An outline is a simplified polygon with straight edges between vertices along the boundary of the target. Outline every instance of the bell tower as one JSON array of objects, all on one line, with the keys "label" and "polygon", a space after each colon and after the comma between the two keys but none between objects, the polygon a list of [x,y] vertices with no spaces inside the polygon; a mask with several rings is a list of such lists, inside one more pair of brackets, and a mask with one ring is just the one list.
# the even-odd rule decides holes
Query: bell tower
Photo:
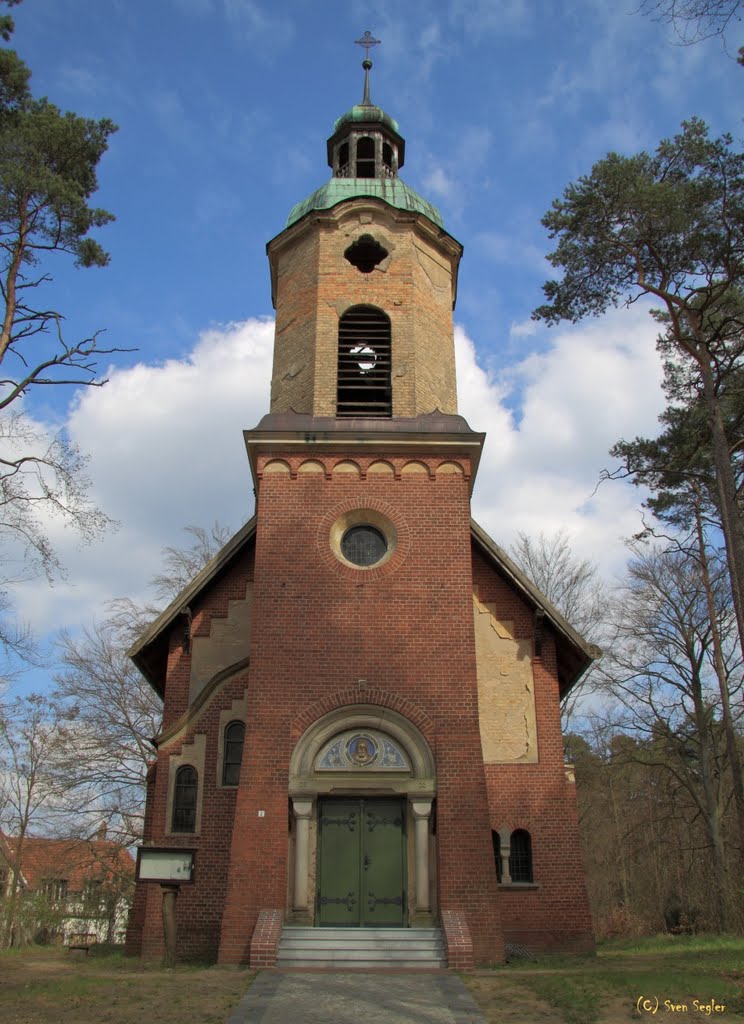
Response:
[{"label": "bell tower", "polygon": [[[222,962],[240,962],[268,907],[290,924],[317,927],[338,919],[350,927],[366,927],[383,912],[398,927],[434,927],[449,921],[454,938],[469,927],[475,963],[499,961],[503,947],[479,721],[471,553],[470,495],[485,435],[473,432],[457,411],[453,319],[461,246],[445,229],[438,211],[400,179],[406,146],[396,121],[371,101],[367,52],[362,102],[337,119],[326,147],[332,178],[291,210],[284,229],[267,245],[276,322],[270,413],[244,436],[256,490],[255,548],[250,659],[244,761],[236,799],[220,950]],[[396,832],[385,855],[398,874],[370,879],[381,861],[369,836],[349,846],[323,837],[334,824],[359,837],[353,823],[366,815]]]},{"label": "bell tower", "polygon": [[438,411],[450,415],[457,413],[452,313],[462,246],[445,231],[438,211],[401,180],[398,173],[404,162],[405,144],[396,121],[370,100],[369,75],[372,63],[367,56],[363,63],[365,75],[363,101],[336,120],[326,153],[333,175],[330,180],[291,210],[284,230],[268,244],[273,300],[276,310],[276,334],[271,393],[271,410],[347,419],[413,417]]}]

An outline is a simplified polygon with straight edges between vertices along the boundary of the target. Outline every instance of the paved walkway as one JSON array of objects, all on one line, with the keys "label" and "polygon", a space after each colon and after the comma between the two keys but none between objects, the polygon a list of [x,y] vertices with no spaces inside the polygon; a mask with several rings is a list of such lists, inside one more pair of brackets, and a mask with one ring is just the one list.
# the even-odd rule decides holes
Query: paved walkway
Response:
[{"label": "paved walkway", "polygon": [[452,974],[337,972],[299,972],[263,971],[257,977],[226,1024],[358,1024],[377,1020],[382,1024],[486,1024],[484,1019],[460,978]]}]

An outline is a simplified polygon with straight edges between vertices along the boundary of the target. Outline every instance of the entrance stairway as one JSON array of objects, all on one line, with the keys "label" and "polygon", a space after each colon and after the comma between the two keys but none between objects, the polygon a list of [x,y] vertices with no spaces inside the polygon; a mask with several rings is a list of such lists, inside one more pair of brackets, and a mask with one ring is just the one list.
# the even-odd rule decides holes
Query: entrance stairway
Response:
[{"label": "entrance stairway", "polygon": [[360,969],[384,969],[432,970],[447,968],[447,959],[441,930],[437,928],[315,928],[289,925],[283,928],[278,950],[277,967],[286,969],[301,968],[315,968],[347,970]]}]

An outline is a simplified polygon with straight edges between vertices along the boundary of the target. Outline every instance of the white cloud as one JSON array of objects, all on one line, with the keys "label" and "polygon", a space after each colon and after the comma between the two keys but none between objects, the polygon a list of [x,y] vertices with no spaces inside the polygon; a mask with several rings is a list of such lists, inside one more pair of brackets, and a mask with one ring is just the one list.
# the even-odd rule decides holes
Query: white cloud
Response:
[{"label": "white cloud", "polygon": [[[68,579],[50,589],[44,581],[19,586],[16,594],[22,615],[41,631],[82,624],[101,614],[106,601],[118,595],[143,596],[150,578],[159,565],[161,546],[179,542],[183,525],[208,525],[218,519],[236,529],[252,512],[251,481],[241,430],[253,426],[267,410],[274,326],[270,320],[251,320],[205,330],[188,356],[152,366],[142,363],[125,370],[112,370],[106,388],[82,392],[68,419],[69,434],[90,453],[94,500],[122,524],[120,530],[95,546],[80,550],[64,530],[52,522],[49,530],[69,569]],[[638,306],[565,331],[538,328],[543,351],[533,353],[494,380],[478,364],[473,344],[460,327],[455,331],[460,409],[474,429],[488,434],[474,495],[474,515],[501,545],[508,546],[518,529],[535,534],[565,528],[572,534],[577,553],[596,560],[608,574],[620,568],[624,555],[621,539],[638,529],[639,492],[616,482],[596,488],[599,471],[608,464],[607,449],[620,437],[653,432],[662,403],[658,387],[659,369],[654,347],[655,325]]]},{"label": "white cloud", "polygon": [[149,98],[149,103],[167,138],[172,142],[181,144],[186,143],[193,144],[194,136],[194,123],[188,112],[180,95],[174,88],[160,89],[152,89]]},{"label": "white cloud", "polygon": [[61,69],[59,76],[59,86],[63,91],[89,96],[95,96],[100,94],[103,90],[104,83],[101,77],[88,69],[81,67],[66,66]]},{"label": "white cloud", "polygon": [[424,179],[424,185],[427,192],[445,198],[450,198],[457,192],[458,188],[457,184],[440,165],[431,169]]},{"label": "white cloud", "polygon": [[638,509],[643,496],[633,487],[612,481],[597,487],[601,470],[610,464],[608,449],[621,437],[655,433],[663,399],[659,386],[661,372],[655,349],[656,327],[644,309],[616,311],[580,326],[544,333],[551,346],[544,352],[530,355],[498,379],[492,379],[477,365],[473,344],[459,327],[455,335],[461,411],[474,429],[488,433],[474,494],[474,515],[499,544],[507,547],[519,530],[532,534],[568,529],[578,554],[596,561],[608,575],[619,570],[625,557],[622,541],[639,528]]},{"label": "white cloud", "polygon": [[530,318],[520,322],[512,321],[509,331],[510,337],[527,337],[532,336],[538,331],[538,326],[536,322]]},{"label": "white cloud", "polygon": [[92,498],[122,526],[102,542],[80,550],[73,538],[52,520],[48,530],[68,570],[67,579],[50,588],[42,581],[22,586],[15,591],[22,617],[32,620],[38,631],[83,623],[102,612],[105,601],[117,596],[141,596],[159,563],[161,546],[178,542],[181,527],[190,524],[208,525],[217,519],[236,528],[252,514],[251,478],[242,438],[242,430],[254,426],[268,408],[274,322],[267,320],[252,320],[204,331],[189,356],[157,366],[139,364],[127,370],[111,370],[106,388],[82,392],[67,424],[71,436],[90,456],[90,476],[94,480]]}]

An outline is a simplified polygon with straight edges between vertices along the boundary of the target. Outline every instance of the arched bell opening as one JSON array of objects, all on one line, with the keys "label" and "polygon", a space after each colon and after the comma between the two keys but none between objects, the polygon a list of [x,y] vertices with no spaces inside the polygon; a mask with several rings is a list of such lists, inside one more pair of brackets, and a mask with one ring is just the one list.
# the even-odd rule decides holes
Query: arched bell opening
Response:
[{"label": "arched bell opening", "polygon": [[435,915],[436,853],[432,825],[436,784],[432,752],[420,731],[400,713],[368,704],[338,709],[314,723],[300,739],[291,758],[289,784],[290,810],[288,920],[323,927],[402,927],[431,924]]},{"label": "arched bell opening", "polygon": [[387,418],[392,416],[391,360],[391,326],[389,317],[381,310],[371,306],[355,306],[345,312],[339,321],[337,383],[337,417],[364,417]]},{"label": "arched bell opening", "polygon": [[377,131],[372,130],[369,135],[353,133],[342,141],[331,141],[331,156],[329,161],[335,177],[368,179],[373,178],[395,178],[402,162],[402,149],[393,141],[389,141]]},{"label": "arched bell opening", "polygon": [[360,178],[376,178],[375,139],[369,136],[363,136],[357,140],[356,149],[356,170],[355,177]]}]

